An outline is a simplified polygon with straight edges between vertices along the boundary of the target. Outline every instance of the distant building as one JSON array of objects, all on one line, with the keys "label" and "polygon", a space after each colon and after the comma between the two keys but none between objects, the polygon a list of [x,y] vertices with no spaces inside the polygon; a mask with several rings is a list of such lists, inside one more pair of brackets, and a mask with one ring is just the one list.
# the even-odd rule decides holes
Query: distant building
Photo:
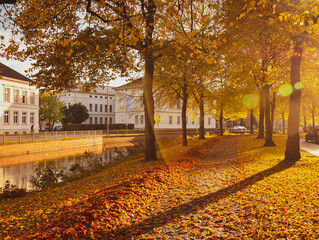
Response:
[{"label": "distant building", "polygon": [[112,87],[106,87],[104,88],[99,88],[94,91],[95,92],[85,93],[77,89],[73,90],[65,91],[59,94],[60,100],[64,102],[67,108],[71,105],[78,103],[80,103],[88,108],[89,117],[86,121],[81,124],[107,124],[107,116],[109,116],[109,124],[113,124],[115,120],[114,106],[115,98],[115,92]]},{"label": "distant building", "polygon": [[39,129],[39,90],[35,86],[31,86],[32,81],[28,78],[19,73],[12,69],[0,63],[0,134],[6,133],[10,134],[15,133],[30,133],[32,125],[33,127],[33,131],[38,133]]},{"label": "distant building", "polygon": [[[114,87],[115,93],[115,123],[134,124],[134,129],[145,129],[145,123],[144,110],[143,95],[142,80],[138,79],[131,82],[118,87]],[[160,96],[155,96],[154,102],[155,112],[155,129],[182,129],[181,109],[182,103],[178,102],[173,106],[171,106],[167,103],[163,101]],[[199,129],[199,113],[196,113],[195,109],[187,114],[187,129]],[[209,115],[205,115],[205,128],[208,129],[216,128],[216,120]]]}]

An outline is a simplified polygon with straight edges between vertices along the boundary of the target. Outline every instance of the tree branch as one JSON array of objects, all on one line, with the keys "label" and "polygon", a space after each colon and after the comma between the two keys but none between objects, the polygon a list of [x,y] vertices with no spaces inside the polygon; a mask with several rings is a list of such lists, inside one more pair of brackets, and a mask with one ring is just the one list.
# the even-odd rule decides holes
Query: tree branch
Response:
[{"label": "tree branch", "polygon": [[0,0],[0,4],[15,4],[17,1],[18,0]]}]

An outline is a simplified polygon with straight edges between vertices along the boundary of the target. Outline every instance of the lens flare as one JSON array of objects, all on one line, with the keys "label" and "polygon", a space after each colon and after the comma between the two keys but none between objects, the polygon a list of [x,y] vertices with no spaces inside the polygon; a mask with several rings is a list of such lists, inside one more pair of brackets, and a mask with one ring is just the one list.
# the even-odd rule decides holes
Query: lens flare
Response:
[{"label": "lens flare", "polygon": [[300,90],[302,87],[302,83],[301,82],[297,82],[296,84],[295,82],[294,88],[298,90]]},{"label": "lens flare", "polygon": [[247,94],[249,95],[245,95],[242,102],[244,107],[248,109],[252,109],[256,107],[258,104],[258,97],[254,94]]},{"label": "lens flare", "polygon": [[289,84],[282,84],[284,85],[280,86],[279,90],[279,94],[282,96],[287,96],[291,95],[293,91],[293,87]]}]

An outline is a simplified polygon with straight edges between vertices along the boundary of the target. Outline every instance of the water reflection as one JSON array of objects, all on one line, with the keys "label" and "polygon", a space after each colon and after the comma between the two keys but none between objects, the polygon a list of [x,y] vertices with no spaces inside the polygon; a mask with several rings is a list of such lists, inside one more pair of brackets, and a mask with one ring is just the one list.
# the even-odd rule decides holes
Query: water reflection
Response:
[{"label": "water reflection", "polygon": [[[63,172],[68,172],[70,168],[73,164],[79,163],[83,160],[82,156],[77,154],[73,156],[60,157],[56,157],[48,160],[36,161],[7,166],[0,166],[0,187],[4,187],[6,181],[9,180],[11,184],[28,189],[31,189],[32,187],[29,181],[31,175],[34,176],[36,167],[39,167],[40,170],[45,169],[49,167],[56,169],[63,170]],[[101,156],[102,164],[105,166],[110,165],[116,154],[113,149],[105,149],[99,155]]]}]

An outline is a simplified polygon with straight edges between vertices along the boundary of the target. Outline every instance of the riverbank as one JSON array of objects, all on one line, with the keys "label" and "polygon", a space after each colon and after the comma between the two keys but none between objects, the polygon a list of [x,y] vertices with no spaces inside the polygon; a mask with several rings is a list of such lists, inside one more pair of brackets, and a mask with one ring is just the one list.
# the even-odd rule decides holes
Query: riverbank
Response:
[{"label": "riverbank", "polygon": [[142,134],[131,134],[129,135],[123,135],[101,136],[97,136],[74,138],[57,139],[43,140],[39,140],[31,142],[9,143],[0,145],[0,157],[16,155],[25,154],[37,153],[39,152],[61,150],[71,148],[84,147],[98,145],[103,145],[103,148],[107,149],[116,147],[123,147],[127,146],[132,145],[131,142],[137,137],[142,136]]}]

